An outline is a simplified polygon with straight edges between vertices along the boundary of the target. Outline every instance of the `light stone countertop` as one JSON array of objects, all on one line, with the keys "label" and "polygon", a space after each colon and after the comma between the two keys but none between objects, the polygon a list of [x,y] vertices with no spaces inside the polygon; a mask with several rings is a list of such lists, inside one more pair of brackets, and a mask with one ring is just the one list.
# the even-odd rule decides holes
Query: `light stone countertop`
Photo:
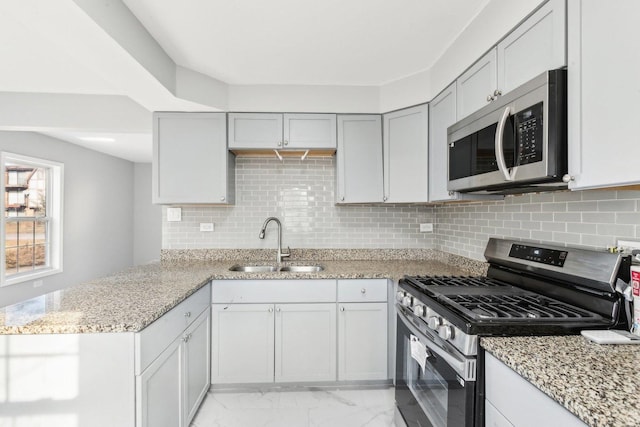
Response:
[{"label": "light stone countertop", "polygon": [[[180,303],[212,279],[340,279],[387,278],[396,281],[405,275],[465,275],[474,274],[469,268],[468,262],[463,261],[465,270],[437,260],[395,260],[385,259],[338,261],[330,260],[298,261],[287,264],[321,264],[325,269],[318,273],[245,273],[228,271],[231,266],[238,263],[249,264],[269,264],[265,261],[251,262],[234,260],[215,260],[188,262],[183,258],[173,258],[162,262],[129,269],[113,275],[50,293],[0,309],[0,335],[21,334],[87,333],[104,332],[138,332]],[[481,262],[474,266],[481,269]]]},{"label": "light stone countertop", "polygon": [[590,426],[599,427],[623,427],[640,425],[640,406],[637,401],[640,394],[640,345],[603,345],[594,343],[579,335],[572,336],[518,337],[482,337],[480,343],[483,348]]}]

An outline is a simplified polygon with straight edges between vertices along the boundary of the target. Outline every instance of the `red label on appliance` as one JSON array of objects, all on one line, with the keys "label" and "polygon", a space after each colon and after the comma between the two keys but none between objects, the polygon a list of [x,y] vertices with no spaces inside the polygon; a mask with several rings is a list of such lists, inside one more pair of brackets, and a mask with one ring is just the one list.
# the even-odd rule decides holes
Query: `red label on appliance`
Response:
[{"label": "red label on appliance", "polygon": [[632,267],[631,274],[631,279],[633,291],[633,295],[636,296],[640,296],[640,271],[633,268]]}]

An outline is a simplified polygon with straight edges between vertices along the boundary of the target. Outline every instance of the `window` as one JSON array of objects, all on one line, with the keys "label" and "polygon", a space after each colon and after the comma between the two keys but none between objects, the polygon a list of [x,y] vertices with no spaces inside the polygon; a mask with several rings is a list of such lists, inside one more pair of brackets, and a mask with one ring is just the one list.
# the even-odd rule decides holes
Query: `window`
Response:
[{"label": "window", "polygon": [[0,202],[0,206],[4,212],[1,225],[2,249],[0,286],[10,285],[34,279],[62,271],[62,190],[63,164],[9,153],[1,153],[0,158],[4,178],[0,189],[4,195]]}]

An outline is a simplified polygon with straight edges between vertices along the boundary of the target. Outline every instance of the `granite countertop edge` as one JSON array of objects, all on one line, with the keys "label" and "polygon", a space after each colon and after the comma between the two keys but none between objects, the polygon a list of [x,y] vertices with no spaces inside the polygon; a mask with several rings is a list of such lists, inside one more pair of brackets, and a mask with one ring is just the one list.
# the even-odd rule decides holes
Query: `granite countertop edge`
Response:
[{"label": "granite countertop edge", "polygon": [[628,345],[602,345],[594,343],[579,335],[564,336],[498,337],[482,337],[479,345],[530,383],[588,425],[595,427],[620,427],[637,426],[640,419],[640,408],[630,404],[630,397],[640,395],[640,374],[637,368],[637,362],[640,358],[640,346]]},{"label": "granite countertop edge", "polygon": [[255,265],[273,264],[265,261],[248,262],[243,259],[203,260],[196,261],[186,258],[177,258],[131,268],[115,274],[50,293],[16,304],[0,308],[0,335],[37,334],[108,333],[139,332],[185,300],[211,280],[362,279],[389,279],[396,281],[406,275],[430,274],[435,275],[482,275],[486,273],[485,263],[449,255],[427,259],[389,259],[387,254],[385,259],[335,261],[337,260],[299,260],[285,263],[291,265],[320,264],[325,270],[315,273],[297,273],[289,272],[255,273],[228,271],[231,266],[238,263]]}]

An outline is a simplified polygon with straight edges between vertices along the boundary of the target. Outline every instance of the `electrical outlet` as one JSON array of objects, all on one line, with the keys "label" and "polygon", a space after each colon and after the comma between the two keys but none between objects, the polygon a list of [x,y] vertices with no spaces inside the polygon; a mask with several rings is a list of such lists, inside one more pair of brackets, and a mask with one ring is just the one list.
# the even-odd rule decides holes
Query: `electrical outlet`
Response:
[{"label": "electrical outlet", "polygon": [[434,227],[432,223],[423,223],[421,224],[420,225],[420,232],[432,232],[434,231]]},{"label": "electrical outlet", "polygon": [[180,222],[181,220],[181,208],[167,208],[167,221],[172,222]]},{"label": "electrical outlet", "polygon": [[200,231],[203,232],[213,232],[214,230],[214,224],[212,223],[200,223]]},{"label": "electrical outlet", "polygon": [[620,252],[627,253],[631,253],[632,250],[640,250],[640,241],[622,240],[618,240],[617,243],[617,247]]}]

